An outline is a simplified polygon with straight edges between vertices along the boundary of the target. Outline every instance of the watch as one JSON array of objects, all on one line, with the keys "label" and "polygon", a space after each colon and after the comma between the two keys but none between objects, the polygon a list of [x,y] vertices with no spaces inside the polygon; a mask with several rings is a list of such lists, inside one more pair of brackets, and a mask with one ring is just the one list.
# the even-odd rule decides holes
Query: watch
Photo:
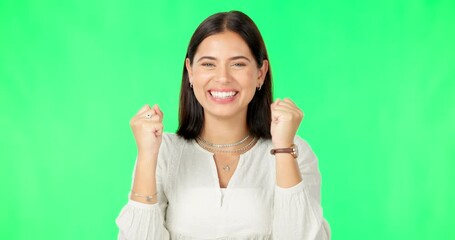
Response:
[{"label": "watch", "polygon": [[291,154],[294,158],[298,158],[298,156],[299,154],[297,145],[293,144],[292,143],[291,147],[287,148],[281,148],[273,149],[269,152],[273,155],[275,155],[277,153],[287,153]]}]

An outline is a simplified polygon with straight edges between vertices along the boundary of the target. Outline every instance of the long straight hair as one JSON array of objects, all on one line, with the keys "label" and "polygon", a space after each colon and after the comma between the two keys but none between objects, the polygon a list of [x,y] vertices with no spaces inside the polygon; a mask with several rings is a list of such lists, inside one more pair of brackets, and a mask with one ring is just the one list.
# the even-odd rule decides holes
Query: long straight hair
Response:
[{"label": "long straight hair", "polygon": [[[217,13],[210,16],[201,23],[195,31],[190,41],[185,58],[189,59],[192,66],[194,57],[200,43],[206,38],[212,35],[228,31],[234,32],[241,36],[248,46],[256,61],[258,68],[262,67],[264,60],[268,60],[268,56],[263,39],[256,25],[249,16],[239,11],[232,11]],[[204,124],[204,110],[196,98],[190,85],[188,73],[184,61],[181,87],[179,109],[179,126],[177,132],[178,135],[188,140],[193,139],[199,136]],[[248,106],[247,113],[247,124],[250,135],[259,138],[270,139],[271,113],[270,106],[272,102],[272,80],[271,69],[270,64],[262,86],[255,94]]]}]

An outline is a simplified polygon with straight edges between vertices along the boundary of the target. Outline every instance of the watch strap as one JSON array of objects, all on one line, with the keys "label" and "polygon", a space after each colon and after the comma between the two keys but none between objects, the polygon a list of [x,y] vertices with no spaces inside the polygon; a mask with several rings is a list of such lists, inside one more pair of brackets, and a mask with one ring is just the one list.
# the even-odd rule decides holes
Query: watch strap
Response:
[{"label": "watch strap", "polygon": [[287,148],[279,148],[271,149],[270,153],[273,155],[275,155],[277,153],[287,153],[291,154],[294,158],[297,158],[298,154],[297,146],[294,144]]},{"label": "watch strap", "polygon": [[275,155],[277,153],[291,153],[293,152],[293,148],[291,147],[287,148],[283,148],[271,149],[270,153],[273,155]]}]

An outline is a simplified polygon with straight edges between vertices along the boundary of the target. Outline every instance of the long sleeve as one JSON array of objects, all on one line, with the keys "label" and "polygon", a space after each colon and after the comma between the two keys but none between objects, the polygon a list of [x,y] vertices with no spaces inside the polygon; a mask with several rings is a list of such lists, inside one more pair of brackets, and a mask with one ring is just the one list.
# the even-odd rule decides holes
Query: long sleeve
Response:
[{"label": "long sleeve", "polygon": [[141,203],[130,200],[126,206],[122,210],[116,221],[119,228],[118,240],[133,240],[137,239],[146,240],[169,239],[169,234],[164,225],[164,218],[160,209],[159,203],[151,205]]},{"label": "long sleeve", "polygon": [[282,188],[275,186],[273,230],[273,239],[288,240],[294,239],[303,240],[326,240],[330,239],[330,229],[328,224],[323,217],[320,201],[320,193],[321,179],[318,168],[316,157],[308,144],[301,139],[297,137],[296,141],[301,153],[298,159],[299,166],[302,176],[302,181],[298,184],[290,188]]}]

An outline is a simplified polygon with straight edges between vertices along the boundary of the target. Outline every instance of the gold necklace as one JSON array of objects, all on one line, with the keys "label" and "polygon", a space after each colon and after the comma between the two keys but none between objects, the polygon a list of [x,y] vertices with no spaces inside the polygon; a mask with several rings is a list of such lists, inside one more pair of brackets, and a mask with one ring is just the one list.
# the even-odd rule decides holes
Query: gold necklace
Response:
[{"label": "gold necklace", "polygon": [[[210,147],[203,143],[205,142],[198,141],[198,139],[196,139],[196,141],[198,144],[199,145],[206,150],[214,153],[218,152],[227,153],[236,153],[240,152],[240,153],[244,152],[250,148],[253,144],[257,142],[257,140],[254,136],[249,143],[244,146],[237,149],[228,150]],[[231,170],[231,165],[237,160],[239,160],[240,156],[227,164],[226,164],[222,167],[223,171],[228,172]],[[213,156],[215,161],[216,161],[215,153]]]},{"label": "gold necklace", "polygon": [[211,143],[207,141],[200,137],[197,137],[197,140],[203,143],[208,146],[215,148],[225,148],[232,147],[240,145],[246,141],[250,136],[251,135],[247,135],[246,137],[239,141],[234,143],[226,144],[217,144]]},{"label": "gold necklace", "polygon": [[242,152],[246,150],[256,142],[256,138],[254,136],[253,138],[249,143],[242,147],[241,148],[228,150],[216,148],[209,146],[203,142],[198,139],[196,139],[196,142],[203,148],[209,151],[214,152],[233,153]]}]

